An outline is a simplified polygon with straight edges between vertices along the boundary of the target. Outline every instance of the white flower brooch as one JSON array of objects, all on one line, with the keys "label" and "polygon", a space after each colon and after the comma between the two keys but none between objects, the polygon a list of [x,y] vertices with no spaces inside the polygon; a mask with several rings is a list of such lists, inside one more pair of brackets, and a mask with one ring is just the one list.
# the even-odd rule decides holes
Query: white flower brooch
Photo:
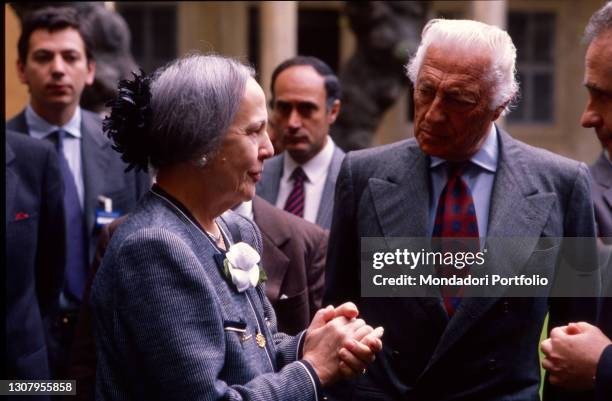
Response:
[{"label": "white flower brooch", "polygon": [[258,264],[261,258],[257,251],[248,244],[244,242],[239,242],[230,246],[229,250],[225,255],[225,259],[223,262],[223,270],[226,277],[235,285],[238,292],[245,292],[249,287],[254,287],[267,280],[267,276],[263,269],[259,268]]}]

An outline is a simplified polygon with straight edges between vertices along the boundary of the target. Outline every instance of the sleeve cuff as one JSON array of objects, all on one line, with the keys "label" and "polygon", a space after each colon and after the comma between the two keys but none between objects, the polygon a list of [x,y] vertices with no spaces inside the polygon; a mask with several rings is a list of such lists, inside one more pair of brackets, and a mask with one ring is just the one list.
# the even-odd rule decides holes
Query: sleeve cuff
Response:
[{"label": "sleeve cuff", "polygon": [[603,400],[612,393],[612,344],[609,344],[604,350],[598,363],[596,374],[595,389],[595,400]]},{"label": "sleeve cuff", "polygon": [[301,359],[303,355],[303,350],[305,337],[306,329],[299,334],[299,338],[297,347],[296,360],[297,360]]},{"label": "sleeve cuff", "polygon": [[302,359],[296,362],[300,363],[304,367],[308,374],[312,382],[314,389],[315,397],[315,401],[324,400],[321,384],[317,374],[311,364],[305,360]]}]

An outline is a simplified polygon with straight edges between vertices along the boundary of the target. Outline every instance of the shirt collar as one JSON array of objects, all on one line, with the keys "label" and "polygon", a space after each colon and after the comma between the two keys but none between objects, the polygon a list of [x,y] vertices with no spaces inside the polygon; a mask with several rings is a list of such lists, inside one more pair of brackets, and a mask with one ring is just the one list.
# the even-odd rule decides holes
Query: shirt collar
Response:
[{"label": "shirt collar", "polygon": [[39,139],[43,139],[53,132],[61,129],[67,132],[72,136],[77,138],[81,138],[81,133],[80,129],[81,125],[81,108],[77,106],[74,114],[70,120],[63,126],[54,125],[49,123],[35,112],[29,103],[25,111],[25,117],[29,132],[32,137]]},{"label": "shirt collar", "polygon": [[[325,179],[325,175],[333,158],[334,147],[334,143],[330,136],[328,136],[326,145],[321,150],[321,151],[310,160],[301,166],[307,177],[307,181],[314,183],[322,179]],[[284,177],[287,181],[292,173],[299,165],[296,161],[292,159],[288,152],[285,152],[284,163]]]},{"label": "shirt collar", "polygon": [[[498,153],[499,146],[496,131],[495,124],[491,124],[491,128],[485,141],[477,153],[476,153],[469,159],[473,164],[477,165],[485,170],[492,172],[496,172],[499,154]],[[434,168],[447,161],[443,159],[431,155],[430,168]]]}]

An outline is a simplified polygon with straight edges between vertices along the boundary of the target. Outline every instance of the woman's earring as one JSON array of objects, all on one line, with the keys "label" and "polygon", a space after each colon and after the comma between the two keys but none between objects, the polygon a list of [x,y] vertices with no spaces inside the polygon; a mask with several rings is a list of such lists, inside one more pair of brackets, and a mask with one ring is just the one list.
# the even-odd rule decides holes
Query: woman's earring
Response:
[{"label": "woman's earring", "polygon": [[206,156],[202,156],[199,160],[196,161],[196,165],[199,167],[204,167],[208,161]]}]

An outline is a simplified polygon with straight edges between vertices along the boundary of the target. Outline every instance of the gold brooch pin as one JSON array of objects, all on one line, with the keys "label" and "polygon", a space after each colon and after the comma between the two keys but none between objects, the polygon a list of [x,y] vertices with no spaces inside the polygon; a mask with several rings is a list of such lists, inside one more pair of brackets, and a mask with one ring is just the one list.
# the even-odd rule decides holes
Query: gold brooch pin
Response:
[{"label": "gold brooch pin", "polygon": [[256,342],[259,347],[264,348],[266,345],[266,340],[263,334],[261,333],[257,333],[255,338]]}]

